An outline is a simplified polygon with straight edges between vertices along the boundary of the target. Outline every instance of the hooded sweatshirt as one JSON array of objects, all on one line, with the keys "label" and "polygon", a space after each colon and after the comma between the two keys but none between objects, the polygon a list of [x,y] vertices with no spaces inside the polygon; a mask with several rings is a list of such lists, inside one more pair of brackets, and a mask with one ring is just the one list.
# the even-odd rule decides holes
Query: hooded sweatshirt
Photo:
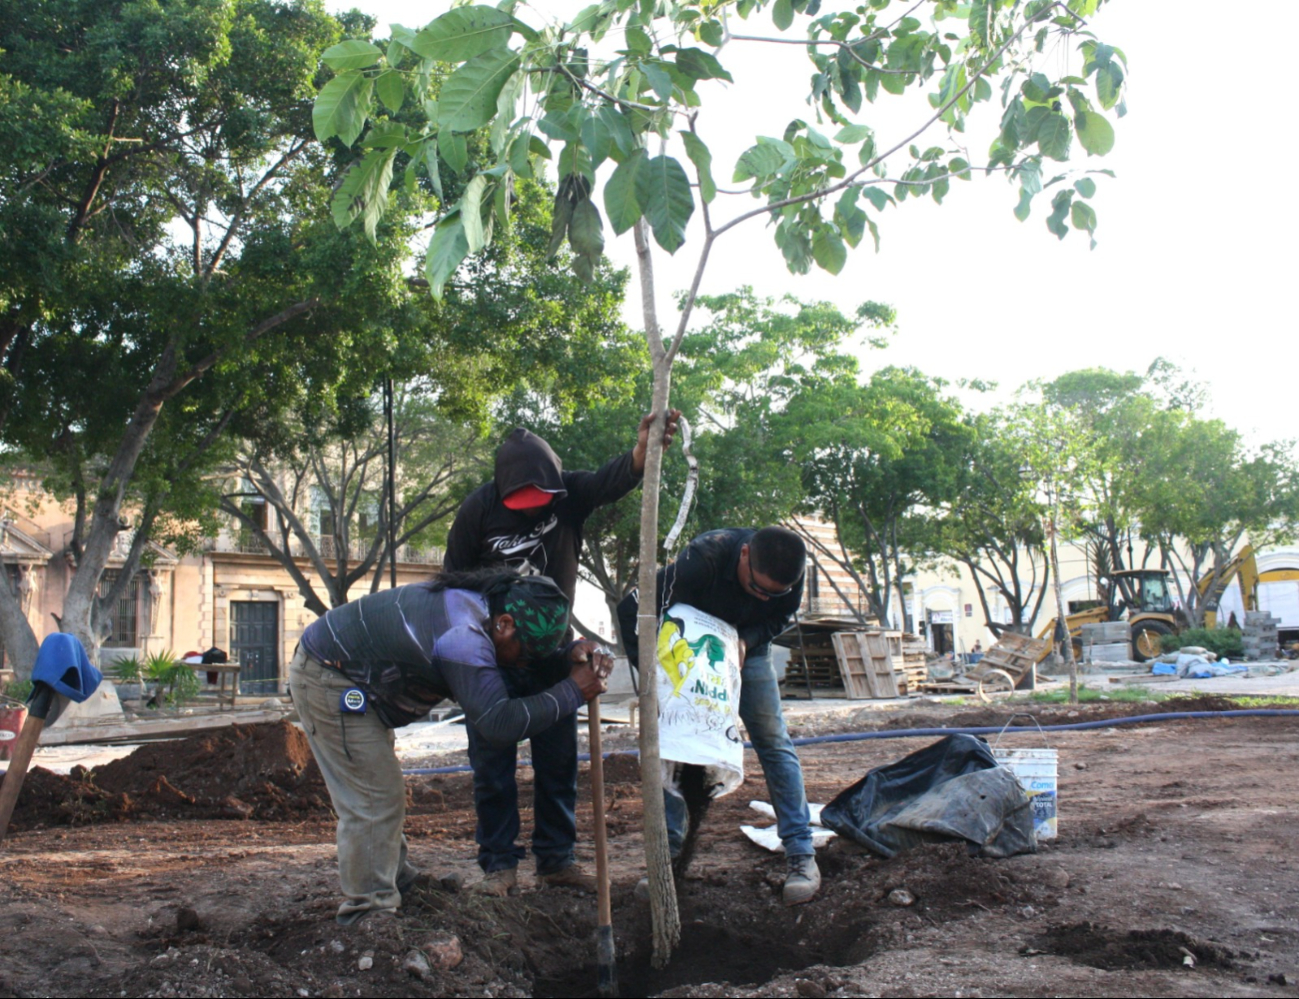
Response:
[{"label": "hooded sweatshirt", "polygon": [[[465,499],[449,532],[444,568],[459,571],[490,566],[506,566],[524,574],[544,574],[553,578],[570,602],[574,600],[583,523],[597,507],[617,501],[638,485],[642,477],[634,471],[631,451],[614,458],[596,471],[563,472],[561,461],[547,442],[524,428],[515,428],[497,450],[494,481],[483,484]],[[514,511],[503,505],[503,498],[528,484],[556,494],[553,502],[541,511]]]}]

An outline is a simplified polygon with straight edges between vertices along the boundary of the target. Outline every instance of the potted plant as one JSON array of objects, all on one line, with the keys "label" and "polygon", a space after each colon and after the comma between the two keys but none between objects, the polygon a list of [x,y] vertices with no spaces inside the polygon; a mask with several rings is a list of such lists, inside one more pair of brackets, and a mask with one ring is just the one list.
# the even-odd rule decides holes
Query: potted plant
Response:
[{"label": "potted plant", "polygon": [[110,668],[110,675],[116,685],[118,697],[122,701],[139,700],[143,697],[144,681],[143,667],[138,657],[131,656],[114,661]]},{"label": "potted plant", "polygon": [[177,660],[171,649],[148,656],[143,665],[143,674],[147,681],[155,685],[153,695],[148,703],[154,708],[166,704],[172,707],[178,707],[188,699],[197,695],[201,688],[201,683],[194,669],[190,664]]}]

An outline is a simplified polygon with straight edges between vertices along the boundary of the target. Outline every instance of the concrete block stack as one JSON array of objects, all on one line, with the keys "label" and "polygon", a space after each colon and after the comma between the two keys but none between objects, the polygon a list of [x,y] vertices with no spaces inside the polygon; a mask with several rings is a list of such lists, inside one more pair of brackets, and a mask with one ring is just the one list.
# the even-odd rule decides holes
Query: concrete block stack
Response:
[{"label": "concrete block stack", "polygon": [[1098,662],[1124,662],[1132,660],[1131,637],[1128,624],[1122,621],[1082,624],[1083,661]]},{"label": "concrete block stack", "polygon": [[1277,658],[1279,654],[1278,635],[1279,619],[1264,611],[1250,611],[1245,613],[1245,622],[1242,630],[1245,658],[1248,662]]}]

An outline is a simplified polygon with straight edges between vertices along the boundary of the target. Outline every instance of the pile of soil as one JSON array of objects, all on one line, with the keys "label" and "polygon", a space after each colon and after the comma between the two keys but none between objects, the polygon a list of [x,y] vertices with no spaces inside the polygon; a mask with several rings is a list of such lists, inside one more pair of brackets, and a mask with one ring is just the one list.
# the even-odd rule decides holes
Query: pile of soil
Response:
[{"label": "pile of soil", "polygon": [[1034,940],[1034,946],[1045,952],[1065,957],[1077,963],[1107,971],[1138,970],[1145,968],[1190,969],[1203,965],[1230,969],[1234,966],[1231,952],[1215,945],[1198,940],[1184,933],[1170,930],[1133,930],[1122,933],[1087,921],[1075,924],[1053,927]]},{"label": "pile of soil", "polygon": [[179,740],[146,745],[129,755],[92,770],[76,767],[67,777],[36,767],[27,777],[12,820],[15,830],[131,819],[255,819],[276,821],[329,814],[328,794],[304,734],[287,721],[257,725],[236,725]]}]

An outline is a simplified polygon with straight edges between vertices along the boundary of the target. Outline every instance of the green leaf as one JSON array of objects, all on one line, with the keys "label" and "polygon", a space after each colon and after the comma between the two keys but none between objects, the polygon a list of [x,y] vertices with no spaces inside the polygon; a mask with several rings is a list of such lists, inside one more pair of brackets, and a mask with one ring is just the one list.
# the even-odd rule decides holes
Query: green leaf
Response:
[{"label": "green leaf", "polygon": [[518,176],[526,179],[534,176],[529,157],[529,135],[518,135],[511,144],[508,155],[508,160],[511,170]]},{"label": "green leaf", "polygon": [[463,135],[456,134],[447,129],[441,129],[438,134],[438,144],[440,157],[458,174],[464,172],[468,162],[467,142]]},{"label": "green leaf", "polygon": [[1089,155],[1102,156],[1110,152],[1115,145],[1115,132],[1109,121],[1100,112],[1088,111],[1078,115],[1075,120],[1079,140]]},{"label": "green leaf", "polygon": [[478,55],[457,69],[443,84],[439,98],[439,125],[457,131],[468,132],[484,126],[494,117],[498,98],[507,81],[519,68],[519,55],[505,48],[499,48]]},{"label": "green leaf", "polygon": [[441,183],[437,140],[431,139],[424,143],[422,154],[422,159],[425,165],[427,173],[436,195],[440,202],[445,200],[443,189]]},{"label": "green leaf", "polygon": [[1064,114],[1057,112],[1050,112],[1043,119],[1037,130],[1037,139],[1041,152],[1048,157],[1062,161],[1068,158],[1072,135],[1069,119]]},{"label": "green leaf", "polygon": [[567,143],[561,153],[557,165],[559,177],[571,176],[581,176],[593,183],[594,175],[590,153],[580,142]]},{"label": "green leaf", "polygon": [[834,137],[834,141],[843,144],[853,144],[864,140],[872,135],[873,131],[869,126],[858,124],[851,124],[842,128]]},{"label": "green leaf", "polygon": [[660,246],[673,254],[684,242],[686,226],[694,210],[693,198],[687,174],[676,159],[668,156],[652,158],[647,165],[648,175],[644,207],[646,217]]},{"label": "green leaf", "polygon": [[688,77],[695,80],[718,79],[734,82],[732,75],[724,68],[715,56],[699,48],[685,48],[677,51],[675,61],[679,70]]},{"label": "green leaf", "polygon": [[695,133],[687,131],[680,132],[688,155],[698,172],[701,197],[704,203],[711,203],[715,197],[717,192],[716,185],[711,172],[711,153],[707,146]]},{"label": "green leaf", "polygon": [[400,112],[405,96],[405,85],[402,75],[398,72],[390,70],[381,74],[377,79],[375,84],[377,93],[380,99],[388,109],[394,113]]},{"label": "green leaf", "polygon": [[375,242],[375,228],[387,205],[387,200],[397,148],[373,149],[350,168],[334,196],[331,207],[335,223],[342,230],[358,216],[362,216],[367,237],[371,242]]},{"label": "green leaf", "polygon": [[778,30],[785,31],[792,25],[794,17],[794,9],[792,0],[776,0],[772,12],[773,21]]},{"label": "green leaf", "polygon": [[577,255],[597,258],[602,254],[604,246],[603,225],[599,212],[591,199],[587,198],[578,204],[574,209],[568,232],[570,244]]},{"label": "green leaf", "polygon": [[511,15],[491,7],[479,5],[453,9],[435,19],[411,41],[410,47],[423,58],[455,63],[464,62],[484,53],[506,46],[515,27],[515,20]]},{"label": "green leaf", "polygon": [[555,114],[551,113],[539,119],[538,126],[542,132],[551,138],[559,141],[570,142],[579,140],[579,132],[575,130],[567,115]]},{"label": "green leaf", "polygon": [[856,202],[860,193],[860,188],[848,188],[840,198],[836,207],[836,216],[848,244],[855,248],[863,237],[868,216]]},{"label": "green leaf", "polygon": [[974,92],[974,101],[979,102],[990,101],[993,97],[993,89],[991,84],[986,77],[980,76],[976,81]]},{"label": "green leaf", "polygon": [[1082,178],[1075,182],[1074,187],[1082,197],[1090,199],[1095,195],[1097,188],[1095,181],[1089,178]]},{"label": "green leaf", "polygon": [[556,196],[552,212],[552,233],[546,256],[548,260],[554,258],[562,246],[573,214],[574,204],[562,187]]},{"label": "green leaf", "polygon": [[1124,78],[1121,66],[1116,63],[1111,63],[1098,69],[1096,80],[1098,99],[1104,109],[1108,110],[1113,108],[1118,102],[1121,95],[1121,88]]},{"label": "green leaf", "polygon": [[432,294],[439,302],[443,297],[443,289],[446,283],[455,273],[468,254],[468,245],[459,215],[441,222],[436,228],[426,256],[425,270]]},{"label": "green leaf", "polygon": [[969,21],[971,35],[981,50],[987,51],[990,45],[992,26],[992,9],[989,0],[973,0],[970,7]]},{"label": "green leaf", "polygon": [[833,227],[823,226],[816,234],[813,240],[813,256],[819,267],[834,275],[838,275],[845,265],[847,258],[847,248],[839,234]]},{"label": "green leaf", "polygon": [[321,60],[336,72],[363,69],[376,65],[383,53],[381,49],[369,42],[356,39],[350,39],[329,47],[321,56]]},{"label": "green leaf", "polygon": [[640,68],[651,87],[661,100],[666,101],[671,99],[673,91],[673,83],[670,75],[659,65],[647,62],[642,64]]},{"label": "green leaf", "polygon": [[972,173],[969,162],[961,157],[955,157],[949,162],[948,169],[951,175],[959,179],[968,181],[972,179]]},{"label": "green leaf", "polygon": [[759,142],[740,156],[733,177],[734,183],[750,179],[764,179],[775,174],[796,157],[793,147],[783,141],[766,138],[760,138]]},{"label": "green leaf", "polygon": [[701,25],[699,29],[699,37],[706,44],[715,48],[719,48],[724,44],[725,36],[721,22],[714,20],[710,20]]},{"label": "green leaf", "polygon": [[631,155],[636,150],[636,140],[626,117],[614,107],[606,105],[597,110],[596,115],[605,125],[619,154],[618,159],[624,158]]},{"label": "green leaf", "polygon": [[868,218],[868,228],[872,235],[874,244],[875,250],[878,253],[880,249],[880,235],[878,226],[874,220]]},{"label": "green leaf", "polygon": [[597,169],[610,156],[613,146],[613,138],[604,119],[598,116],[589,116],[583,123],[581,129],[582,140],[590,153],[593,168]]},{"label": "green leaf", "polygon": [[460,205],[460,214],[469,254],[477,254],[486,247],[486,236],[482,219],[482,202],[487,189],[488,178],[482,174],[478,174],[469,181],[465,188]]},{"label": "green leaf", "polygon": [[404,147],[410,139],[406,127],[400,123],[385,120],[381,120],[376,122],[358,144],[363,148],[393,148]]},{"label": "green leaf", "polygon": [[1074,191],[1065,189],[1057,193],[1052,203],[1053,210],[1051,215],[1047,220],[1047,226],[1049,230],[1062,240],[1068,235],[1068,228],[1065,221],[1069,215]]},{"label": "green leaf", "polygon": [[1021,188],[1020,199],[1014,210],[1014,214],[1019,221],[1023,222],[1027,220],[1031,213],[1031,205],[1034,195],[1027,188]]},{"label": "green leaf", "polygon": [[1071,220],[1074,228],[1094,234],[1097,221],[1097,215],[1093,208],[1085,202],[1078,201],[1073,203],[1071,210]]},{"label": "green leaf", "polygon": [[356,70],[338,74],[321,89],[313,107],[313,125],[316,137],[322,144],[335,135],[347,146],[351,146],[360,134],[364,125],[372,88],[372,81]]},{"label": "green leaf", "polygon": [[615,169],[604,189],[604,205],[615,234],[620,235],[633,227],[643,214],[645,201],[648,195],[649,169],[649,158],[644,150],[637,150]]},{"label": "green leaf", "polygon": [[888,204],[894,203],[894,199],[884,190],[877,186],[869,185],[863,188],[863,193],[876,209],[878,211],[883,211]]}]

